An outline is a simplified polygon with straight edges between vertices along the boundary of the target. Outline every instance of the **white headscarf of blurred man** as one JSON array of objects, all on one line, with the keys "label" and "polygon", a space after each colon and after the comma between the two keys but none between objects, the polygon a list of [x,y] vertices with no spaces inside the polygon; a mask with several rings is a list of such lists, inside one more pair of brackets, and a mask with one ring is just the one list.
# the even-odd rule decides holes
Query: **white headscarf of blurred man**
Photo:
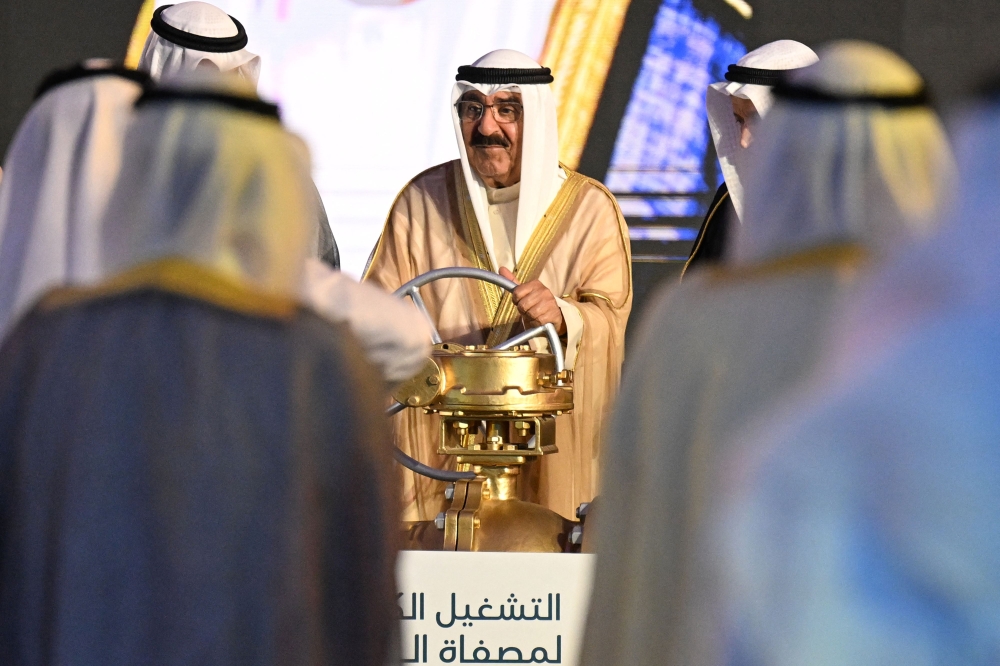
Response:
[{"label": "white headscarf of blurred man", "polygon": [[[155,10],[151,23],[151,29],[137,68],[149,73],[155,83],[198,70],[233,75],[256,89],[261,65],[260,57],[246,50],[248,35],[240,22],[215,6],[204,2],[192,1],[171,5],[165,5]],[[317,247],[313,253],[333,268],[340,269],[339,251],[319,191],[314,187],[314,197],[317,203]]]},{"label": "white headscarf of blurred man", "polygon": [[[238,157],[236,129],[254,119],[252,115],[230,115],[231,131],[202,138],[192,131],[185,141],[217,142],[219,155],[203,178],[215,185],[204,189],[197,207],[191,208],[187,217],[156,225],[156,219],[137,225],[140,209],[146,217],[175,215],[175,190],[181,184],[142,178],[142,169],[130,169],[118,185],[133,195],[120,198],[120,205],[137,208],[110,211],[105,244],[107,271],[132,263],[146,254],[160,256],[170,250],[247,281],[268,292],[285,293],[290,289],[327,319],[347,323],[360,339],[368,358],[390,385],[411,377],[424,362],[430,346],[430,333],[420,314],[408,304],[369,285],[360,284],[311,257],[296,258],[273,250],[296,239],[291,221],[302,207],[314,220],[318,201],[308,173],[286,173],[277,172],[273,159],[257,164]],[[211,79],[212,87],[229,86],[248,108],[272,108],[255,97],[252,86],[238,79]],[[244,177],[275,181],[262,191],[270,196],[239,197],[227,195],[227,188],[245,187]],[[212,91],[185,92],[186,86],[199,85],[197,72],[192,80],[179,80],[162,91],[166,95],[212,96]],[[143,167],[162,172],[168,168],[170,156],[164,150],[154,154],[160,162]],[[304,153],[303,163],[308,165],[307,150],[297,139],[291,143]],[[306,186],[306,201],[299,197],[302,184]],[[153,90],[145,98],[154,99],[159,92]],[[183,233],[176,233],[180,223],[188,229]],[[312,254],[315,242],[305,244]],[[198,216],[209,215],[211,223]]]},{"label": "white headscarf of blurred man", "polygon": [[[957,125],[964,129],[958,136],[957,151],[964,156],[965,167],[958,190],[941,230],[915,246],[902,248],[846,305],[838,318],[826,370],[832,375],[850,375],[882,355],[890,353],[909,330],[949,310],[973,305],[987,309],[995,302],[996,275],[990,269],[1000,265],[996,252],[993,193],[987,175],[991,173],[990,150],[999,150],[1000,134],[996,130],[994,105],[990,102],[966,109]],[[995,83],[987,86],[985,93],[991,100],[997,96]]]},{"label": "white headscarf of blurred man", "polygon": [[149,77],[107,61],[91,60],[69,69],[54,72],[40,85],[36,101],[19,127],[7,155],[5,180],[0,185],[0,339],[43,292],[54,286],[92,282],[102,276],[100,240],[100,221],[120,169],[122,144],[135,100],[139,97]]},{"label": "white headscarf of blurred man", "polygon": [[733,260],[742,264],[822,243],[858,240],[881,258],[894,247],[928,236],[951,198],[955,172],[954,160],[941,122],[931,108],[920,74],[889,51],[860,42],[843,42],[826,48],[839,56],[836,62],[823,62],[789,75],[790,85],[776,92],[788,103],[774,106],[763,131],[783,134],[782,140],[770,141],[753,154],[754,167],[749,176],[745,223],[734,239]]},{"label": "white headscarf of blurred man", "polygon": [[[349,277],[327,269],[340,269],[340,255],[321,196],[314,184],[311,189],[315,208],[317,236],[311,254],[323,261],[306,261],[304,294],[311,305],[330,319],[348,322],[364,343],[370,357],[391,385],[409,378],[418,370],[426,355],[429,333],[423,320],[409,308],[387,301],[385,295],[358,284]],[[209,3],[192,1],[159,7],[154,13],[149,34],[138,67],[149,72],[155,82],[203,70],[232,74],[255,90],[261,66],[261,58],[247,50],[248,36],[241,22]]]}]

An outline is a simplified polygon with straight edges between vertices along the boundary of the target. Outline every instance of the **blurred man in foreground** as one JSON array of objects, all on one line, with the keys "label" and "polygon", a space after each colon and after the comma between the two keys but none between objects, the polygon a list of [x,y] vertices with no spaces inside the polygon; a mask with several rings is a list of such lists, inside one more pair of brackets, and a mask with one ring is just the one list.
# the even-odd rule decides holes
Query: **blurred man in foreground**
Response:
[{"label": "blurred man in foreground", "polygon": [[[320,313],[335,321],[348,323],[365,346],[367,354],[390,385],[404,381],[418,371],[429,352],[430,332],[419,313],[408,305],[387,303],[384,294],[373,288],[360,286],[350,277],[326,268],[340,269],[340,256],[321,197],[314,184],[312,191],[317,213],[318,240],[310,254],[321,259],[326,266],[309,257],[304,274],[304,292],[306,300]],[[218,71],[241,80],[256,89],[260,69],[260,58],[246,49],[248,37],[242,24],[215,6],[204,2],[193,1],[159,7],[154,13],[149,34],[139,64],[139,70],[148,71],[155,82],[195,71]]]},{"label": "blurred man in foreground", "polygon": [[22,320],[0,349],[0,664],[226,664],[347,663],[383,666],[396,623],[393,580],[395,505],[388,491],[389,445],[374,375],[347,329],[327,322],[300,305],[296,298],[315,219],[306,147],[281,127],[276,108],[242,92],[190,88],[144,94],[124,146],[123,161],[130,166],[119,179],[103,225],[105,257],[121,272],[96,286],[53,290]]},{"label": "blurred man in foreground", "polygon": [[[469,266],[500,273],[521,284],[512,296],[490,284],[468,280],[441,280],[422,290],[430,315],[445,341],[496,346],[523,329],[551,322],[565,339],[567,366],[574,371],[574,412],[556,418],[559,453],[529,465],[519,489],[525,496],[567,517],[595,494],[598,477],[597,458],[606,409],[616,392],[623,355],[624,333],[632,298],[628,234],[614,197],[599,183],[560,166],[551,72],[520,52],[500,50],[480,58],[473,66],[460,66],[452,96],[452,112],[461,158],[432,168],[414,178],[396,198],[365,278],[390,290],[431,269]],[[436,454],[440,435],[439,417],[408,410],[395,418],[397,444],[409,455],[439,468],[450,461]],[[444,484],[406,472],[407,520],[431,520],[445,507]]]},{"label": "blurred man in foreground", "polygon": [[[91,284],[109,277],[100,241],[104,210],[121,167],[121,145],[132,115],[133,103],[148,82],[147,75],[104,60],[89,60],[77,66],[53,72],[40,85],[36,101],[20,126],[7,156],[8,180],[0,185],[0,340],[47,289],[64,284]],[[429,350],[429,329],[416,309],[374,287],[360,284],[314,259],[306,259],[302,298],[331,321],[348,323],[383,379],[390,385],[409,379],[423,362]]]},{"label": "blurred man in foreground", "polygon": [[744,183],[749,174],[748,153],[756,124],[767,114],[773,104],[772,88],[793,70],[814,64],[818,59],[815,53],[806,45],[790,40],[780,40],[760,47],[742,57],[736,64],[729,66],[725,82],[711,83],[706,94],[706,107],[710,130],[724,178],[711,203],[681,277],[692,267],[719,263],[723,258],[726,239],[735,234],[745,206]]},{"label": "blurred man in foreground", "polygon": [[644,321],[633,363],[629,366],[608,439],[597,526],[597,571],[584,654],[584,664],[718,664],[718,619],[712,615],[715,582],[699,544],[705,525],[705,509],[724,487],[713,471],[729,437],[816,367],[837,304],[869,263],[878,262],[890,248],[926,234],[934,223],[952,173],[952,160],[942,127],[927,103],[923,81],[907,63],[883,48],[863,42],[839,42],[821,50],[819,63],[792,74],[754,140],[754,166],[747,188],[746,216],[723,268],[691,273],[683,283],[661,295]]},{"label": "blurred man in foreground", "polygon": [[[148,73],[156,82],[194,71],[217,72],[236,77],[256,89],[260,73],[261,61],[259,57],[246,49],[249,39],[244,27],[238,20],[211,4],[195,0],[156,8],[151,21],[151,30],[148,36],[137,68]],[[340,265],[339,250],[329,224],[327,214],[317,189],[314,194],[317,200],[318,244],[315,254],[330,266],[339,269]]]},{"label": "blurred man in foreground", "polygon": [[724,552],[727,663],[807,664],[995,664],[1000,653],[1000,530],[1000,350],[1000,231],[996,225],[995,204],[1000,189],[1000,105],[995,98],[988,107],[977,111],[959,133],[962,205],[949,228],[888,273],[905,292],[911,282],[932,286],[922,307],[906,306],[915,317],[894,329],[892,342],[877,340],[881,362],[872,367],[870,350],[856,343],[852,350],[858,358],[833,382],[817,382],[742,439],[725,466],[732,490],[719,519],[719,538],[708,549]]}]

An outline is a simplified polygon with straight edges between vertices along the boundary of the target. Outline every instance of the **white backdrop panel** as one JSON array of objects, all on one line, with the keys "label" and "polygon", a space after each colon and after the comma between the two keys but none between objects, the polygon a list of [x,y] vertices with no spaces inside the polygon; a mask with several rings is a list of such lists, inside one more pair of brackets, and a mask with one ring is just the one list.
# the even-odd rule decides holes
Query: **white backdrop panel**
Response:
[{"label": "white backdrop panel", "polygon": [[281,104],[286,125],[304,137],[312,150],[315,180],[323,197],[341,251],[344,271],[359,276],[380,232],[391,203],[404,184],[423,169],[459,156],[450,116],[450,92],[457,67],[497,48],[514,48],[537,58],[542,50],[555,0],[210,0],[244,23],[249,37],[248,48],[262,57],[260,94]]}]

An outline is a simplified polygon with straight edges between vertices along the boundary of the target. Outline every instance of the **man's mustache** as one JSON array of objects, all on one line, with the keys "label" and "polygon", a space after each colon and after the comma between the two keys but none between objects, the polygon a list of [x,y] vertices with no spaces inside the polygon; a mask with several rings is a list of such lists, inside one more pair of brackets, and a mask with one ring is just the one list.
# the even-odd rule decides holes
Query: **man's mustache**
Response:
[{"label": "man's mustache", "polygon": [[469,144],[474,147],[484,147],[499,146],[505,148],[510,148],[510,140],[500,132],[489,135],[484,135],[477,131],[475,131]]}]

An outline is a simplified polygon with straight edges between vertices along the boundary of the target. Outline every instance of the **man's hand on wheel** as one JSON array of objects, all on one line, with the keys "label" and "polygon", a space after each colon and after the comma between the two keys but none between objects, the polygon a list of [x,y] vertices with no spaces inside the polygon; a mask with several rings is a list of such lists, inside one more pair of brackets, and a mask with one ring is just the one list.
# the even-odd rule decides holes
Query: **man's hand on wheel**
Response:
[{"label": "man's hand on wheel", "polygon": [[[564,335],[566,331],[566,325],[560,308],[552,292],[537,279],[517,286],[513,292],[513,301],[521,314],[527,329],[550,323],[554,325],[560,335]],[[500,275],[512,281],[517,282],[512,272],[506,268],[500,267]]]}]

